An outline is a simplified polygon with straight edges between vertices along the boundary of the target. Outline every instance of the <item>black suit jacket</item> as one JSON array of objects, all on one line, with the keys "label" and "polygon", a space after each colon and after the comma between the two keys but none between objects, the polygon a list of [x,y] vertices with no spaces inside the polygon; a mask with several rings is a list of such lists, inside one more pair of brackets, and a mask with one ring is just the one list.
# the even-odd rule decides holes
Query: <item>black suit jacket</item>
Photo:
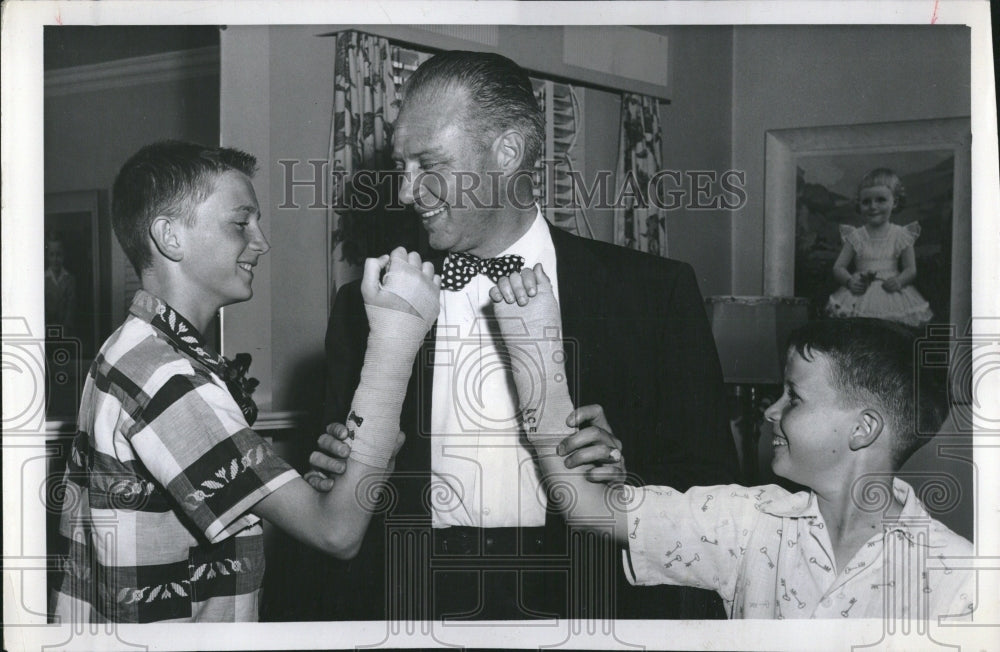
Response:
[{"label": "black suit jacket", "polygon": [[[720,363],[696,280],[690,265],[575,236],[550,226],[556,256],[563,334],[566,341],[568,384],[575,405],[601,404],[622,448],[631,483],[668,485],[678,489],[737,481],[738,463],[728,424]],[[384,547],[386,522],[429,523],[426,489],[430,464],[430,422],[434,332],[432,328],[416,362],[401,415],[401,427],[408,439],[397,457],[391,508],[371,525],[359,557],[343,566],[331,580],[349,598],[325,606],[335,611],[320,618],[382,618],[384,601],[375,595],[367,606],[360,605],[350,585],[370,591],[386,585]],[[326,339],[328,373],[325,421],[345,421],[363,364],[368,328],[358,281],[340,289],[331,313]],[[628,586],[618,560],[618,617],[653,618],[721,616],[721,610],[704,607],[705,600],[670,586],[662,590]],[[564,525],[552,514],[547,527],[557,530]]]}]

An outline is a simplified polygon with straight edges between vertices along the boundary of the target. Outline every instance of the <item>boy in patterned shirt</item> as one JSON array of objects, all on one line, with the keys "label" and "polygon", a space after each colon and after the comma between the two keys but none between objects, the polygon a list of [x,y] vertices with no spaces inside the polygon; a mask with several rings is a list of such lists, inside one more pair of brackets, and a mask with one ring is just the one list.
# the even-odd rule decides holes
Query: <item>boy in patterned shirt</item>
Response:
[{"label": "boy in patterned shirt", "polygon": [[126,162],[114,183],[113,230],[142,282],[125,322],[103,345],[88,373],[80,408],[79,427],[67,466],[59,534],[65,549],[60,577],[51,594],[56,622],[231,622],[256,620],[264,564],[261,517],[299,539],[339,558],[350,558],[358,551],[373,506],[356,497],[375,495],[370,484],[384,477],[403,438],[397,424],[403,393],[417,349],[438,312],[439,282],[430,264],[400,248],[390,255],[366,261],[362,290],[370,322],[369,351],[354,407],[352,464],[332,488],[314,489],[250,428],[258,412],[245,386],[201,335],[222,306],[251,299],[255,264],[270,249],[261,229],[261,213],[250,179],[256,168],[255,158],[237,150],[170,141],[146,146]]},{"label": "boy in patterned shirt", "polygon": [[534,335],[544,373],[542,386],[518,386],[522,412],[536,426],[528,432],[557,505],[576,526],[612,533],[629,548],[622,561],[632,583],[688,585],[717,591],[724,600],[730,618],[888,618],[907,621],[946,617],[970,619],[975,600],[975,574],[952,567],[973,554],[973,545],[930,516],[897,470],[926,440],[915,433],[938,431],[946,413],[945,392],[926,383],[916,386],[915,337],[904,327],[882,320],[858,318],[812,322],[793,333],[787,350],[784,392],[764,415],[773,424],[774,472],[811,489],[793,494],[776,485],[694,487],[683,493],[664,487],[603,487],[586,482],[587,462],[621,460],[620,443],[611,433],[598,404],[573,410],[566,393],[558,339],[545,334],[559,328],[559,312],[547,278],[540,267],[501,279],[491,293],[502,332],[516,342]]}]

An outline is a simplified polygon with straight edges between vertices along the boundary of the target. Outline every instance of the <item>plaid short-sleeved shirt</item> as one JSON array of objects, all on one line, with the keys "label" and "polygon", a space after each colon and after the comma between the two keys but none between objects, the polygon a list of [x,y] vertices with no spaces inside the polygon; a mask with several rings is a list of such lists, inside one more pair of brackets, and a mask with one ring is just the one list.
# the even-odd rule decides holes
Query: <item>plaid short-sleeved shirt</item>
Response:
[{"label": "plaid short-sleeved shirt", "polygon": [[247,511],[260,500],[298,475],[252,429],[211,362],[219,357],[207,351],[197,330],[161,300],[142,290],[135,297],[126,322],[106,341],[89,371],[81,403],[79,426],[67,467],[59,533],[66,550],[53,594],[53,612],[63,622],[255,621],[258,616],[258,595],[265,566],[260,519]]}]

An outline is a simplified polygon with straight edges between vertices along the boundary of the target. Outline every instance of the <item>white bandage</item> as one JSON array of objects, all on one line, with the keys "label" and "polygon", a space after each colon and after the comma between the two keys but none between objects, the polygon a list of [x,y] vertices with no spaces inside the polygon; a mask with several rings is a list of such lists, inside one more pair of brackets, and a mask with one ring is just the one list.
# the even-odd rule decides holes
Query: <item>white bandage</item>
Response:
[{"label": "white bandage", "polygon": [[424,319],[412,314],[375,306],[365,305],[371,330],[359,383],[354,395],[351,410],[345,423],[353,440],[350,458],[376,468],[386,468],[392,456],[399,427],[400,413],[413,362],[428,328]]},{"label": "white bandage", "polygon": [[569,395],[565,366],[565,356],[561,335],[561,317],[558,304],[548,280],[539,267],[538,293],[523,306],[502,301],[495,303],[494,310],[510,356],[522,423],[527,437],[536,449],[553,447],[563,438],[574,431],[564,423],[574,408]]},{"label": "white bandage", "polygon": [[[535,446],[553,447],[566,436],[573,433],[574,429],[566,425],[565,420],[574,409],[569,393],[565,368],[565,356],[559,329],[551,324],[559,324],[558,311],[553,319],[551,314],[540,318],[528,317],[525,321],[528,332],[534,336],[525,345],[540,365],[542,374],[541,378],[523,369],[517,369],[521,357],[512,355],[513,377],[518,396],[518,403],[526,436]],[[539,381],[542,386],[534,387]]]},{"label": "white bandage", "polygon": [[[411,264],[403,257],[393,255],[376,293],[388,293],[400,298],[418,314],[366,304],[370,332],[363,366],[346,425],[353,440],[350,458],[376,468],[385,468],[391,460],[399,427],[399,417],[414,359],[428,330],[437,317],[439,308],[439,290],[423,273],[420,267]],[[366,275],[366,280],[374,284],[376,278]],[[377,271],[371,268],[366,274]]]},{"label": "white bandage", "polygon": [[440,290],[436,287],[429,284],[420,269],[406,261],[395,259],[390,262],[389,268],[382,280],[382,291],[387,291],[399,297],[405,301],[416,311],[429,327],[437,318],[439,310],[439,298]]}]

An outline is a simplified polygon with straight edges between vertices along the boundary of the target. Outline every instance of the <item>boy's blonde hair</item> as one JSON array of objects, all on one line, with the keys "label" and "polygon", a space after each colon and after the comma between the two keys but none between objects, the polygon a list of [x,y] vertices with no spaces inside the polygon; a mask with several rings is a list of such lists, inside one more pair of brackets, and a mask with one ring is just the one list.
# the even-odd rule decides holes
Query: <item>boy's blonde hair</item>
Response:
[{"label": "boy's blonde hair", "polygon": [[250,178],[255,174],[257,163],[255,157],[241,150],[219,147],[208,147],[193,143],[169,140],[154,143],[144,147],[126,161],[115,179],[112,194],[112,220],[114,232],[126,255],[139,276],[152,264],[152,253],[148,242],[150,225],[157,216],[175,217],[190,223],[196,205],[213,193],[216,177],[229,170],[241,172]]}]

